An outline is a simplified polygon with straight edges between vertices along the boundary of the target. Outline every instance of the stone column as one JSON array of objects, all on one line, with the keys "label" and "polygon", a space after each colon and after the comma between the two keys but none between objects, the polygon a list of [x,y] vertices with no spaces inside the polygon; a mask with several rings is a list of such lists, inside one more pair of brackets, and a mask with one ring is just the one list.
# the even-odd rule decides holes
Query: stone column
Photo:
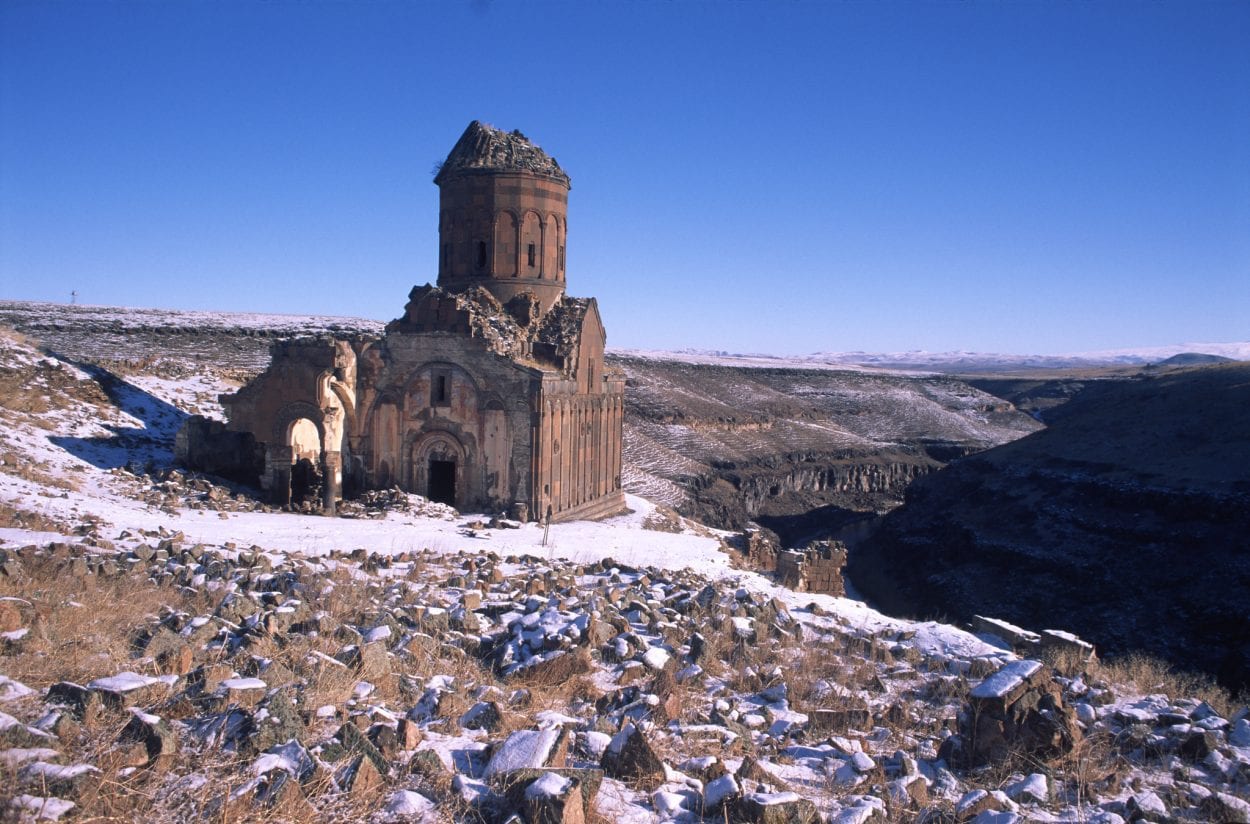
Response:
[{"label": "stone column", "polygon": [[336,504],[340,494],[342,479],[342,453],[338,451],[323,451],[322,469],[324,498],[323,505],[323,513],[332,516],[336,514]]},{"label": "stone column", "polygon": [[291,470],[293,455],[292,447],[281,445],[268,445],[266,449],[265,464],[265,471],[262,481],[262,486],[268,491],[271,502],[280,506],[288,506],[291,501]]}]

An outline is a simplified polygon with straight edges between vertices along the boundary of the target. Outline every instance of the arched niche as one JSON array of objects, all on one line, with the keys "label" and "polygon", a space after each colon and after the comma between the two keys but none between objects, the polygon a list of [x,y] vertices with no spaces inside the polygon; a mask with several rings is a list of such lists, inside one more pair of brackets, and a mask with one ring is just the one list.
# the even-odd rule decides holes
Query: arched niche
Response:
[{"label": "arched niche", "polygon": [[402,413],[399,400],[389,394],[381,397],[375,404],[369,419],[369,441],[374,479],[374,484],[379,487],[387,487],[397,482],[396,471],[402,461],[402,434],[401,429]]},{"label": "arched niche", "polygon": [[494,261],[493,274],[497,277],[512,277],[517,275],[517,236],[518,226],[516,217],[511,211],[504,210],[497,213],[495,217],[494,234]]},{"label": "arched niche", "polygon": [[523,277],[535,278],[539,277],[541,272],[542,238],[542,222],[538,214],[533,211],[527,211],[524,215],[521,223],[519,256],[520,260],[520,272]]},{"label": "arched niche", "polygon": [[559,273],[558,264],[558,250],[560,242],[557,216],[553,214],[548,216],[545,223],[543,233],[543,261],[541,277],[557,280]]}]

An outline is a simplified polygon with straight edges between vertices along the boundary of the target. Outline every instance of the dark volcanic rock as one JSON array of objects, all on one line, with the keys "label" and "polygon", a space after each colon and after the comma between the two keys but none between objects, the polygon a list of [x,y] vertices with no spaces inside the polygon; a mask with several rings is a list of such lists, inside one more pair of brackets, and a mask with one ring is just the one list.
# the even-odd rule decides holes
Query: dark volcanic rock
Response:
[{"label": "dark volcanic rock", "polygon": [[1231,688],[1250,684],[1250,617],[1243,608],[1250,595],[1250,364],[1234,364],[1173,372],[1153,378],[1090,385],[1069,403],[1054,410],[1047,430],[956,463],[915,483],[908,491],[906,504],[886,517],[876,534],[852,553],[848,572],[858,588],[888,610],[915,615],[941,614],[967,621],[977,614],[992,615],[1035,630],[1061,624],[1112,655],[1140,649],[1181,666],[1210,672]]}]

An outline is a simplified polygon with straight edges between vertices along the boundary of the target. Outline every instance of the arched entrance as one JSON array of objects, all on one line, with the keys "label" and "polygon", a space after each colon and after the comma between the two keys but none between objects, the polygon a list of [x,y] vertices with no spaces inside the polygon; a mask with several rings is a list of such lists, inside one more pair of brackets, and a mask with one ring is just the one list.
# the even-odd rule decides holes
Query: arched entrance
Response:
[{"label": "arched entrance", "polygon": [[290,501],[294,504],[318,500],[322,492],[323,477],[322,463],[321,433],[316,423],[308,418],[297,418],[288,425],[285,444],[290,448],[291,459],[290,480]]},{"label": "arched entrance", "polygon": [[265,447],[265,470],[261,483],[275,504],[285,506],[311,499],[322,488],[326,454],[323,448],[324,434],[321,410],[307,402],[292,402],[275,415],[271,438]]},{"label": "arched entrance", "polygon": [[452,434],[444,432],[433,432],[423,436],[412,445],[410,463],[412,490],[434,501],[458,507],[466,500],[467,472],[465,448]]}]

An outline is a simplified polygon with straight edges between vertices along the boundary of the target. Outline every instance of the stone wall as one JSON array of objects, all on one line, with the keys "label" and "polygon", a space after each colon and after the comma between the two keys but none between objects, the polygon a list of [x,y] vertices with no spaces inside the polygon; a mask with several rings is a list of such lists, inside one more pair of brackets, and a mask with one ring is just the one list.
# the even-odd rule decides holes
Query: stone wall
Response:
[{"label": "stone wall", "polygon": [[776,569],[777,575],[782,584],[797,591],[843,596],[845,592],[843,572],[846,563],[847,551],[845,545],[835,541],[814,542],[802,551],[788,550],[778,554]]},{"label": "stone wall", "polygon": [[196,415],[189,417],[175,437],[175,462],[181,466],[197,468],[203,471],[246,484],[257,484],[264,469],[264,449],[249,432],[228,431],[223,422]]}]

